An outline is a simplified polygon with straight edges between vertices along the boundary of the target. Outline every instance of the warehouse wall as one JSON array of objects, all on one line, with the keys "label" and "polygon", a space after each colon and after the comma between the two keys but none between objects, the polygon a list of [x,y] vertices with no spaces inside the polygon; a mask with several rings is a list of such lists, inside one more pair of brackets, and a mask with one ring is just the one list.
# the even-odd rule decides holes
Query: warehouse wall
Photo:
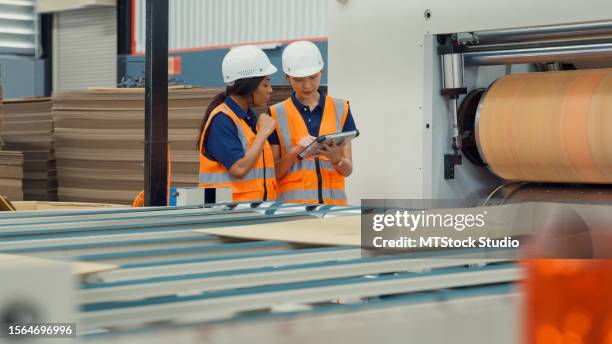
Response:
[{"label": "warehouse wall", "polygon": [[[327,0],[260,0],[256,1],[248,0],[170,0],[169,6],[169,49],[174,50],[186,50],[216,47],[220,48],[248,42],[281,42],[306,38],[323,38],[327,36]],[[134,18],[134,53],[143,53],[145,46],[145,0],[136,0]]]},{"label": "warehouse wall", "polygon": [[54,91],[80,89],[90,87],[112,87],[116,86],[117,66],[117,29],[116,6],[101,6],[89,8],[65,11],[57,13],[55,18],[56,32],[54,43],[55,55],[55,65],[54,74],[56,78],[54,85]]},{"label": "warehouse wall", "polygon": [[[280,69],[282,50],[292,41],[303,39],[314,40],[321,50],[325,60],[327,56],[327,0],[264,0],[260,1],[242,0],[169,0],[169,42],[170,56],[180,56],[182,73],[177,77],[185,84],[209,87],[224,86],[219,73],[222,59],[231,46],[250,43],[260,44],[275,65]],[[118,74],[119,80],[124,76],[138,77],[143,75],[144,67],[145,31],[145,0],[135,0],[133,29],[132,56],[119,56]],[[277,73],[272,80],[274,84],[284,85],[286,82],[282,73]],[[322,83],[327,84],[327,69],[325,69]]]},{"label": "warehouse wall", "polygon": [[[194,85],[206,87],[219,87],[223,86],[223,82],[220,69],[222,60],[228,49],[220,49],[178,53],[171,53],[170,56],[180,56],[182,73],[176,77],[181,80],[183,84]],[[144,76],[144,56],[123,56],[119,58],[120,78],[124,76],[135,77]],[[279,72],[272,76],[272,83],[275,85],[285,85],[287,83],[281,70],[281,60],[282,52],[286,45],[284,44],[275,49],[266,50],[271,62],[279,68]],[[320,41],[315,43],[321,51],[325,61],[327,61],[327,41]],[[327,62],[326,64],[322,80],[322,84],[327,84]]]},{"label": "warehouse wall", "polygon": [[44,91],[45,77],[43,60],[29,57],[23,57],[5,56],[0,58],[1,74],[3,89],[3,98],[29,97],[34,96],[44,96]]},{"label": "warehouse wall", "polygon": [[36,58],[38,33],[37,35],[38,22],[34,7],[36,0],[22,0],[18,1],[0,1],[0,61],[4,98],[26,97],[44,95],[44,78],[43,61]]},{"label": "warehouse wall", "polygon": [[35,56],[37,41],[37,18],[34,7],[36,0],[22,0],[18,1],[0,1],[0,54],[12,54],[27,56]]}]

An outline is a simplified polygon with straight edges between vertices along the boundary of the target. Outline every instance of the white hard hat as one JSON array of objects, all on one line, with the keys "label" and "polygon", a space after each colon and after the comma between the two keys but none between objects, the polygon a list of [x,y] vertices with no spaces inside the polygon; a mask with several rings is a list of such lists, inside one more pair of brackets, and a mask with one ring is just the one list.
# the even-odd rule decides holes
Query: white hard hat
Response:
[{"label": "white hard hat", "polygon": [[267,76],[276,72],[277,68],[273,65],[271,63],[267,56],[259,47],[252,45],[243,45],[231,49],[225,56],[222,62],[222,68],[223,80],[227,85],[232,86],[236,80],[241,79],[255,77]]},{"label": "white hard hat", "polygon": [[294,77],[304,77],[316,74],[322,70],[324,65],[323,59],[319,50],[315,44],[309,41],[296,41],[287,46],[283,52],[282,59],[283,71],[288,75]]}]

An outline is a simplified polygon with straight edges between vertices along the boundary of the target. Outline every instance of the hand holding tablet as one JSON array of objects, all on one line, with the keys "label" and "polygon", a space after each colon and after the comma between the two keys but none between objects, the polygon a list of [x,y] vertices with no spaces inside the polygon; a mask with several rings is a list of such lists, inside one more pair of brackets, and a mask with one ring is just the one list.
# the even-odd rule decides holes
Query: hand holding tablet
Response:
[{"label": "hand holding tablet", "polygon": [[326,135],[322,135],[318,137],[309,145],[297,155],[299,159],[304,159],[316,155],[318,151],[319,146],[325,144],[331,144],[332,140],[337,145],[341,145],[355,138],[359,135],[359,131],[351,131]]}]

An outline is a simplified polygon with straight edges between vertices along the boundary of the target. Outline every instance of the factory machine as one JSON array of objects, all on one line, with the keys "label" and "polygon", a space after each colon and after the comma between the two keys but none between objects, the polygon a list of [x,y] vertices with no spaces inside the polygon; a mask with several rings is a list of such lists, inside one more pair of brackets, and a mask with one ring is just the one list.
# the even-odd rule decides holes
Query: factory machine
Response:
[{"label": "factory machine", "polygon": [[[324,341],[367,343],[375,341],[429,343],[517,343],[520,339],[522,294],[516,283],[525,273],[514,260],[466,257],[459,251],[410,252],[389,256],[364,257],[359,247],[344,245],[297,244],[278,240],[239,239],[198,232],[203,229],[284,223],[289,231],[297,221],[359,215],[360,207],[263,203],[217,204],[203,206],[0,214],[0,254],[36,259],[95,264],[72,283],[74,289],[49,287],[39,278],[40,288],[22,289],[19,282],[36,273],[35,267],[9,271],[10,264],[0,264],[1,274],[15,276],[14,283],[0,285],[0,316],[5,319],[76,322],[81,343],[186,343],[281,342],[304,343]],[[583,4],[560,4],[556,1],[468,2],[384,0],[380,1],[337,0],[329,2],[329,94],[349,99],[362,135],[353,148],[356,169],[347,186],[351,205],[364,198],[407,199],[477,199],[483,206],[530,201],[565,201],[575,203],[608,203],[612,197],[608,186],[612,181],[612,71],[607,69],[612,59],[612,2],[596,0]],[[25,299],[46,300],[25,306],[18,302]],[[60,266],[56,278],[66,278]]]},{"label": "factory machine", "polygon": [[[582,4],[551,1],[382,1],[376,3],[346,0],[331,2],[329,16],[329,93],[349,100],[358,126],[365,128],[353,147],[355,170],[348,187],[349,201],[354,202],[360,199],[464,199],[484,206],[529,202],[553,202],[612,205],[612,116],[612,2],[595,0]],[[526,319],[525,313],[516,313],[512,318],[520,323]]]},{"label": "factory machine", "polygon": [[493,204],[533,200],[593,202],[609,202],[612,179],[611,143],[608,138],[611,130],[610,75],[612,64],[612,37],[611,4],[607,1],[589,1],[585,6],[574,4],[559,5],[556,1],[458,2],[436,1],[382,1],[375,4],[349,0],[329,2],[329,90],[332,95],[349,99],[358,125],[365,129],[352,148],[356,167],[348,185],[349,203],[356,204],[361,199],[471,199]]}]

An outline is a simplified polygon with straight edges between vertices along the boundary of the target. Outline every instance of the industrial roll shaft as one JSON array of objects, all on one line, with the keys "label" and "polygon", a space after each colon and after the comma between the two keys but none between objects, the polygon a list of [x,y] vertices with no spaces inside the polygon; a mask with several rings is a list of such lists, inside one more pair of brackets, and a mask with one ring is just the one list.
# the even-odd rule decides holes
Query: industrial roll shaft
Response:
[{"label": "industrial roll shaft", "polygon": [[480,100],[476,117],[475,133],[477,146],[482,158],[488,165],[490,170],[503,179],[514,181],[567,183],[593,183],[612,184],[612,138],[609,134],[612,130],[612,69],[517,74],[507,76],[496,81]]}]

